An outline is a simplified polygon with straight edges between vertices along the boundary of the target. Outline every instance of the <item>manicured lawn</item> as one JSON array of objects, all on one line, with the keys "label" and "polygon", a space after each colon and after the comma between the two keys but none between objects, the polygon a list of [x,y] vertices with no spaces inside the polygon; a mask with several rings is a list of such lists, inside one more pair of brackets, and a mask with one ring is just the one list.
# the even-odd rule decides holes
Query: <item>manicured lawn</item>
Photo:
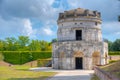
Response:
[{"label": "manicured lawn", "polygon": [[0,80],[46,80],[46,78],[50,77],[56,74],[57,73],[51,72],[43,72],[37,71],[39,72],[31,71],[27,70],[29,69],[29,66],[24,66],[16,65],[18,66],[13,66],[9,67],[5,66],[0,66]]}]

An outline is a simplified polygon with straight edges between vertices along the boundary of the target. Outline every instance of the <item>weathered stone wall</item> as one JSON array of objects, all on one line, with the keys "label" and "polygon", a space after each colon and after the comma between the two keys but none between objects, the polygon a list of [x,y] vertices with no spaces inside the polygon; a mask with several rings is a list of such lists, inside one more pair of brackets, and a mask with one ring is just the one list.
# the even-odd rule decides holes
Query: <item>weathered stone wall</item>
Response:
[{"label": "weathered stone wall", "polygon": [[[94,66],[92,63],[92,54],[97,51],[98,52],[101,54],[100,58],[101,56],[100,64],[102,65],[106,64],[105,57],[105,53],[102,52],[106,52],[104,50],[103,43],[101,42],[92,42],[88,43],[90,42],[80,41],[66,41],[64,42],[59,42],[53,43],[53,56],[52,54],[53,60],[53,68],[58,69],[75,69],[75,56],[74,58],[75,52],[83,53],[83,56],[80,57],[83,57],[83,69],[93,69],[93,65]],[[106,53],[108,54],[107,51]],[[78,56],[79,58],[79,55]]]},{"label": "weathered stone wall", "polygon": [[78,30],[82,30],[82,40],[89,41],[102,41],[101,28],[100,26],[102,25],[99,23],[98,22],[96,26],[96,22],[91,22],[77,21],[70,21],[68,22],[63,22],[58,24],[59,27],[58,28],[57,37],[58,35],[58,41],[72,40],[76,40],[76,35],[75,31]]}]

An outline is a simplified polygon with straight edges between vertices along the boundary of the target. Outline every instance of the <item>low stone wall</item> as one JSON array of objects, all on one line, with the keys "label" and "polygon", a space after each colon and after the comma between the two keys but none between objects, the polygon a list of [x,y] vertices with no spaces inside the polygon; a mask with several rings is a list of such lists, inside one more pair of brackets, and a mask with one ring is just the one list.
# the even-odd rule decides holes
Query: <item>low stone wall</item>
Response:
[{"label": "low stone wall", "polygon": [[120,60],[120,55],[109,55],[110,60]]},{"label": "low stone wall", "polygon": [[97,67],[94,68],[95,73],[100,79],[101,80],[120,80],[120,79],[117,78],[111,74],[105,71],[104,71]]}]

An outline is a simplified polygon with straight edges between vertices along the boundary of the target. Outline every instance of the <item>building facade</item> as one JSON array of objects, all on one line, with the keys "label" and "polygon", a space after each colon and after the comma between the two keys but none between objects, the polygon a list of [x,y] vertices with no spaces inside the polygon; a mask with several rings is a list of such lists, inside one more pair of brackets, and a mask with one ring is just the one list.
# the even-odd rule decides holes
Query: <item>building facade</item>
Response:
[{"label": "building facade", "polygon": [[101,16],[100,12],[88,10],[88,9],[77,8],[77,9],[67,11],[63,11],[65,12],[59,14],[59,17],[57,22],[58,26],[57,35],[58,42],[54,42],[52,46],[53,47],[52,60],[52,67],[55,69],[87,69],[85,70],[94,69],[92,68],[96,65],[104,65],[108,63],[108,45],[107,43],[103,41],[102,36],[101,27],[102,19],[101,21]]}]

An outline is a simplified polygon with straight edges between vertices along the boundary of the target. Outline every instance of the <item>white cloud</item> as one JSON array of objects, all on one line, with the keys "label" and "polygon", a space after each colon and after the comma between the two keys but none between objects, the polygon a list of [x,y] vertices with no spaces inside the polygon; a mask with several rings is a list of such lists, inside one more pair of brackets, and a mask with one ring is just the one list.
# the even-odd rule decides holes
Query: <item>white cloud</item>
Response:
[{"label": "white cloud", "polygon": [[120,26],[119,28],[120,22],[114,21],[112,22],[107,22],[103,23],[102,27],[103,37],[109,40],[112,40],[113,41],[117,39],[118,38],[120,38]]},{"label": "white cloud", "polygon": [[[42,37],[43,36],[50,36],[55,34],[56,36],[56,31],[57,25],[56,23],[59,12],[64,12],[62,11],[79,7],[93,10],[97,10],[101,12],[102,14],[103,23],[103,27],[102,29],[104,34],[108,36],[108,35],[113,34],[119,35],[118,34],[120,33],[119,29],[120,30],[119,26],[120,24],[116,21],[115,20],[117,19],[117,15],[119,14],[118,4],[117,0],[110,0],[112,1],[107,0],[101,1],[103,0],[48,0],[29,0],[27,3],[26,0],[2,0],[2,2],[0,2],[0,37],[12,36],[17,35],[17,36],[22,34],[23,35],[27,35],[31,37],[39,36],[40,33]],[[33,27],[34,20],[31,19],[35,19],[40,21],[41,22],[36,24],[40,24],[42,23],[44,25],[41,25],[38,27],[37,28],[35,24]],[[57,7],[53,7],[53,3],[55,3],[55,5],[58,4],[58,6]],[[54,29],[53,27],[54,25]],[[93,3],[95,4],[92,4]]]},{"label": "white cloud", "polygon": [[0,25],[1,23],[0,30],[0,38],[11,37],[13,37],[14,35],[14,37],[22,35],[33,37],[35,37],[36,31],[36,30],[32,28],[32,25],[29,19],[23,19],[15,18],[11,20],[5,20],[0,17]]},{"label": "white cloud", "polygon": [[53,19],[52,20],[56,18],[55,14],[58,9],[53,8],[52,5],[54,1],[55,0],[49,0],[51,1],[45,0],[30,0],[27,2],[24,0],[14,0],[8,1],[10,0],[6,0],[2,2],[0,6],[0,16],[1,14],[3,18],[6,19],[10,19],[15,17],[20,18],[36,18],[42,21],[43,22],[45,22],[47,20]]},{"label": "white cloud", "polygon": [[118,35],[120,35],[120,32],[115,33]]},{"label": "white cloud", "polygon": [[53,30],[54,26],[53,25],[52,26],[50,22],[46,22],[46,24],[43,24],[45,25],[41,28],[39,28],[41,29],[37,31],[42,35],[49,36],[53,36],[57,30],[55,31]]},{"label": "white cloud", "polygon": [[28,19],[23,19],[23,23],[24,27],[22,31],[24,35],[31,36],[35,35],[36,34],[36,30],[33,30],[31,21]]},{"label": "white cloud", "polygon": [[69,5],[70,5],[70,8],[77,8],[81,6],[82,6],[81,1],[79,0],[67,0]]},{"label": "white cloud", "polygon": [[21,31],[23,28],[22,20],[20,19],[15,18],[11,20],[5,20],[0,17],[0,38],[2,38],[3,36],[3,38],[17,35],[17,36],[21,34]]},{"label": "white cloud", "polygon": [[49,36],[53,35],[53,31],[49,28],[44,28],[43,30],[46,35],[51,35]]},{"label": "white cloud", "polygon": [[118,34],[120,31],[120,22],[114,21],[112,22],[104,22],[102,26],[103,34],[107,35],[114,34]]},{"label": "white cloud", "polygon": [[[0,6],[0,25],[1,23],[0,30],[0,36],[5,38],[6,37],[13,36],[18,35],[16,36],[22,35],[26,35],[32,37],[36,37],[36,35],[40,34],[38,33],[40,32],[40,33],[45,33],[42,35],[46,34],[44,35],[52,35],[53,33],[53,32],[50,27],[45,27],[39,26],[41,27],[37,28],[35,27],[37,26],[32,26],[32,20],[29,19],[33,18],[38,20],[43,24],[48,24],[50,23],[46,23],[50,21],[51,22],[50,25],[56,25],[57,14],[55,13],[58,13],[59,9],[56,9],[52,7],[52,5],[54,1],[55,0],[49,0],[51,1],[45,0],[29,0],[31,1],[27,2],[27,4],[25,0],[15,1],[17,0],[11,0],[13,1],[5,0],[7,1],[3,1]],[[39,28],[41,29],[42,28],[41,32],[39,31],[39,29]]]}]

